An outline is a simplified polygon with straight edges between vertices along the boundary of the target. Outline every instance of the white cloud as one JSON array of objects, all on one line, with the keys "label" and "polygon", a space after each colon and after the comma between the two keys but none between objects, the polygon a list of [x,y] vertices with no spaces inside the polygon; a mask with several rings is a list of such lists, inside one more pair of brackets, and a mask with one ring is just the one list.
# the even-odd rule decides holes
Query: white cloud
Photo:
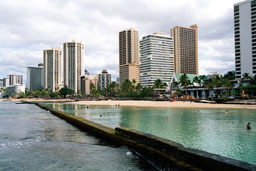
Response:
[{"label": "white cloud", "polygon": [[30,0],[11,0],[9,1],[0,1],[0,33],[1,37],[0,42],[0,78],[14,72],[24,74],[25,77],[25,67],[30,66],[35,66],[42,61],[44,49],[55,47],[62,48],[63,43],[74,39],[81,40],[85,43],[85,67],[90,73],[95,74],[101,72],[102,69],[107,69],[112,75],[112,79],[118,77],[118,32],[131,27],[135,27],[140,32],[140,37],[159,31],[168,33],[171,28],[177,25],[188,26],[194,24],[198,24],[199,30],[199,66],[201,74],[207,74],[217,70],[222,73],[234,69],[233,30],[233,4],[240,1],[236,0],[229,0],[225,1],[219,0],[182,0],[178,1],[160,0],[132,0],[128,1],[112,0],[103,1],[97,0],[92,1],[86,0],[76,0],[72,1],[64,0],[42,0],[38,1]]}]

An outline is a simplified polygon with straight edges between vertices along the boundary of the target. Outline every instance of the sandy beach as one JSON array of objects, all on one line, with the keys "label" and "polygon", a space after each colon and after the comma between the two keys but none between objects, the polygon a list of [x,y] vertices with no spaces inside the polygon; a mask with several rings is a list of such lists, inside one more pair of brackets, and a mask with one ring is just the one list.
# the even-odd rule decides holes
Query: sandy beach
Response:
[{"label": "sandy beach", "polygon": [[[29,101],[46,102],[50,102],[58,103],[58,102],[62,103],[71,104],[92,105],[102,105],[113,106],[117,105],[124,106],[148,107],[169,108],[207,108],[214,109],[218,108],[225,109],[256,109],[256,105],[252,105],[232,104],[215,104],[205,103],[187,102],[177,101],[173,102],[165,101],[144,101],[126,100],[122,101],[118,100],[114,101],[115,100],[99,101],[76,101],[76,102],[70,99],[38,99],[34,98],[36,99],[15,99],[12,101]],[[0,101],[4,101],[6,100],[0,99]]]},{"label": "sandy beach", "polygon": [[184,102],[178,101],[174,102],[164,101],[115,101],[110,100],[106,101],[83,101],[73,102],[69,102],[67,103],[73,104],[92,105],[108,105],[112,106],[116,105],[125,106],[147,107],[153,107],[166,108],[164,107],[171,108],[211,108],[234,109],[256,109],[256,105],[250,105],[230,104],[212,104],[204,103],[188,102]]}]

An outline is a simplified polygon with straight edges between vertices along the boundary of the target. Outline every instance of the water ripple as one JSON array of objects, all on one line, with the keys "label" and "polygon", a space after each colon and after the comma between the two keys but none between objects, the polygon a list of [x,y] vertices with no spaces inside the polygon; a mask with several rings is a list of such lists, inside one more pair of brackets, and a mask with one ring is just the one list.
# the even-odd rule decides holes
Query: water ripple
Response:
[{"label": "water ripple", "polygon": [[19,149],[27,147],[33,145],[33,144],[41,142],[45,140],[45,138],[39,137],[32,138],[30,137],[26,137],[28,138],[24,138],[20,139],[20,141],[13,142],[1,143],[0,145],[0,149],[6,149],[4,148],[14,149],[12,148],[16,149]]}]

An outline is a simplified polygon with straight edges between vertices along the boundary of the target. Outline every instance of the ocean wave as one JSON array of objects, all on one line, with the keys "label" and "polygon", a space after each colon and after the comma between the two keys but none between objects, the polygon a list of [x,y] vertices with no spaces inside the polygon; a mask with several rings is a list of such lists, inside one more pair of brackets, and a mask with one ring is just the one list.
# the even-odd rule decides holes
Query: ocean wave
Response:
[{"label": "ocean wave", "polygon": [[9,148],[14,149],[12,148],[16,149],[19,149],[27,147],[33,145],[33,144],[41,142],[45,140],[45,138],[40,137],[36,137],[32,138],[29,137],[25,138],[20,139],[20,141],[13,142],[1,143],[0,144],[0,149],[4,149]]}]

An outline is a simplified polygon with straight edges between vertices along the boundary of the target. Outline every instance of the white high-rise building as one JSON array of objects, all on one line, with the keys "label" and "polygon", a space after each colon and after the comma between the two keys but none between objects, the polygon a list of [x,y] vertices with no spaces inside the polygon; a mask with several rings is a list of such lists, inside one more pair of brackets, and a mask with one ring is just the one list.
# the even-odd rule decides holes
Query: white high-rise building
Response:
[{"label": "white high-rise building", "polygon": [[174,70],[174,44],[173,37],[171,37],[165,34],[161,33],[154,33],[154,34],[143,37],[143,38],[140,42],[140,55],[141,53],[140,60],[140,84],[143,86],[152,86],[154,85],[154,81],[158,79],[161,79],[163,83],[170,83]]},{"label": "white high-rise building", "polygon": [[7,76],[9,83],[8,84],[9,86],[18,85],[23,85],[23,75],[21,75],[11,74]]},{"label": "white high-rise building", "polygon": [[235,49],[235,62],[236,74],[236,78],[242,78],[244,73],[247,73],[251,75],[256,73],[256,0],[248,0],[235,4],[234,7],[234,17]]},{"label": "white high-rise building", "polygon": [[84,76],[84,43],[83,45],[82,41],[71,41],[73,42],[68,42],[64,43],[63,47],[64,71],[64,86],[66,86],[71,89],[75,91],[75,93],[80,93],[81,87],[81,80],[80,78],[83,74]]},{"label": "white high-rise building", "polygon": [[62,57],[61,50],[59,49],[56,48],[52,49],[44,50],[44,65],[43,63],[44,71],[44,88],[46,88],[52,91],[54,91],[60,89],[61,85],[62,78],[61,69],[61,55]]}]

